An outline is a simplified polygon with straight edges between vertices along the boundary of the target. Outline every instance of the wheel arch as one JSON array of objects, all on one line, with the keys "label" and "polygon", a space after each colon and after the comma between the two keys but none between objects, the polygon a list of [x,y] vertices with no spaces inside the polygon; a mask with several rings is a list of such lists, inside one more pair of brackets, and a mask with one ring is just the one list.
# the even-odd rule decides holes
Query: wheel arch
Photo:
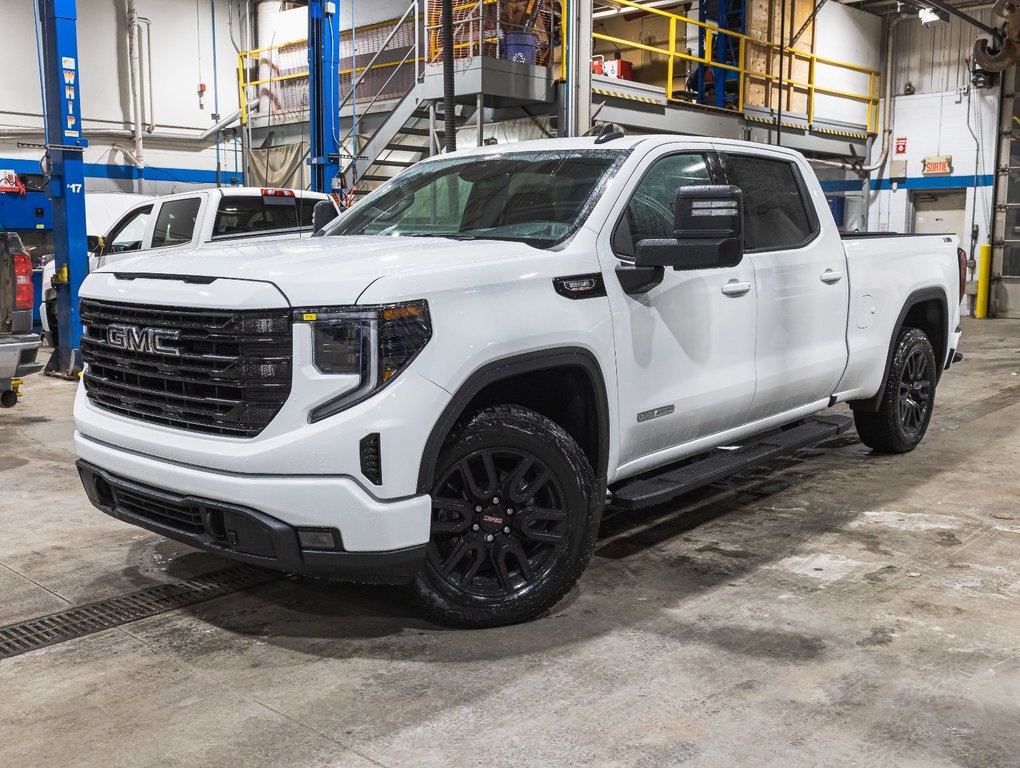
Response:
[{"label": "wheel arch", "polygon": [[[435,423],[427,439],[419,468],[418,492],[429,493],[439,455],[448,436],[465,414],[501,402],[509,402],[533,409],[559,424],[576,440],[588,458],[601,485],[605,485],[608,466],[610,423],[608,399],[604,376],[597,360],[591,352],[581,347],[562,347],[517,355],[487,363],[472,373],[458,389]],[[581,407],[563,408],[563,398],[579,400]]]},{"label": "wheel arch", "polygon": [[[940,287],[930,287],[917,290],[910,294],[901,309],[891,335],[883,371],[888,372],[895,352],[897,341],[904,327],[917,328],[925,332],[931,342],[936,360],[936,382],[940,379],[944,369],[948,353],[949,309],[945,290]],[[849,405],[854,411],[875,412],[879,409],[885,385],[879,387],[878,392],[870,398],[850,401]]]}]

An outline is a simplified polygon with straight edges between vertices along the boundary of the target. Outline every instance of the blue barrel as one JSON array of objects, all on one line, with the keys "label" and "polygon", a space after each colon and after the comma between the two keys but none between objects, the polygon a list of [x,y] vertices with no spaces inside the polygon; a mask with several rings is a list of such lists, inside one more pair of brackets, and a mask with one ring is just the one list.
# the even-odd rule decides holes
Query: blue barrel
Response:
[{"label": "blue barrel", "polygon": [[826,198],[834,219],[838,227],[844,226],[845,222],[845,197],[841,196],[828,196]]},{"label": "blue barrel", "polygon": [[507,32],[505,36],[505,47],[504,58],[518,63],[534,64],[536,60],[536,51],[538,43],[538,36],[532,33],[520,32]]}]

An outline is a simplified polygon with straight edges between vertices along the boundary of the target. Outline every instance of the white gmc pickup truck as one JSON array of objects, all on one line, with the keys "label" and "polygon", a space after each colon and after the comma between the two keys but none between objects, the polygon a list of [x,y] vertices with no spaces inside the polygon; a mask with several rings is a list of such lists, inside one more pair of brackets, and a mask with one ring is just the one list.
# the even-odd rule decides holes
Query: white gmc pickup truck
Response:
[{"label": "white gmc pickup truck", "polygon": [[659,503],[732,472],[837,434],[851,419],[817,412],[849,400],[860,439],[877,451],[907,452],[927,431],[938,379],[957,357],[963,260],[953,236],[840,238],[812,169],[797,152],[747,143],[673,136],[609,136],[561,139],[452,153],[420,163],[381,187],[310,240],[246,244],[131,260],[93,272],[81,289],[85,370],[75,407],[78,468],[90,501],[109,515],[215,553],[292,573],[410,584],[427,614],[447,623],[478,628],[526,620],[551,607],[571,589],[592,555],[603,506],[636,507]]}]

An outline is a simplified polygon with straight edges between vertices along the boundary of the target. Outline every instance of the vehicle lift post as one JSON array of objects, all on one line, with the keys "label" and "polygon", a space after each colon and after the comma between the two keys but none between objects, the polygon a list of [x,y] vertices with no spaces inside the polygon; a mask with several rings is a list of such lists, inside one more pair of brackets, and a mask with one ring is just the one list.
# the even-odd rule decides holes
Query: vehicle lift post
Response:
[{"label": "vehicle lift post", "polygon": [[81,327],[78,292],[87,274],[88,264],[85,212],[83,151],[88,145],[82,134],[75,0],[36,0],[40,16],[43,63],[46,146],[45,162],[48,178],[47,194],[53,201],[54,246],[56,265],[53,283],[57,296],[57,325],[58,345],[46,367],[46,373],[75,379],[82,368],[80,352]]},{"label": "vehicle lift post", "polygon": [[[308,40],[310,96],[309,103],[310,144],[311,190],[318,192],[327,193],[339,192],[342,185],[340,173],[339,118],[339,43],[340,37],[338,3],[328,0],[310,0],[308,7]],[[357,73],[352,73],[353,82]]]}]

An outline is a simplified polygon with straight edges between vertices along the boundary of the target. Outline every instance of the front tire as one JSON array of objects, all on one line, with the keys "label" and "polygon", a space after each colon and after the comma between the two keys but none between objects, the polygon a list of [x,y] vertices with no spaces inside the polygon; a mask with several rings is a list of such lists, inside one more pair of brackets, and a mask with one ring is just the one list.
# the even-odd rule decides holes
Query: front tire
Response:
[{"label": "front tire", "polygon": [[602,504],[594,474],[582,450],[567,432],[546,417],[520,406],[502,405],[480,411],[448,441],[439,459],[432,489],[432,525],[426,562],[413,582],[413,591],[425,614],[441,623],[470,628],[494,627],[531,620],[553,606],[570,591],[593,554]]},{"label": "front tire", "polygon": [[854,411],[855,426],[862,442],[875,451],[887,453],[904,453],[913,450],[920,442],[926,432],[932,415],[937,377],[936,361],[930,341],[924,332],[915,328],[904,328],[900,335],[884,387],[881,403],[877,412]]}]

